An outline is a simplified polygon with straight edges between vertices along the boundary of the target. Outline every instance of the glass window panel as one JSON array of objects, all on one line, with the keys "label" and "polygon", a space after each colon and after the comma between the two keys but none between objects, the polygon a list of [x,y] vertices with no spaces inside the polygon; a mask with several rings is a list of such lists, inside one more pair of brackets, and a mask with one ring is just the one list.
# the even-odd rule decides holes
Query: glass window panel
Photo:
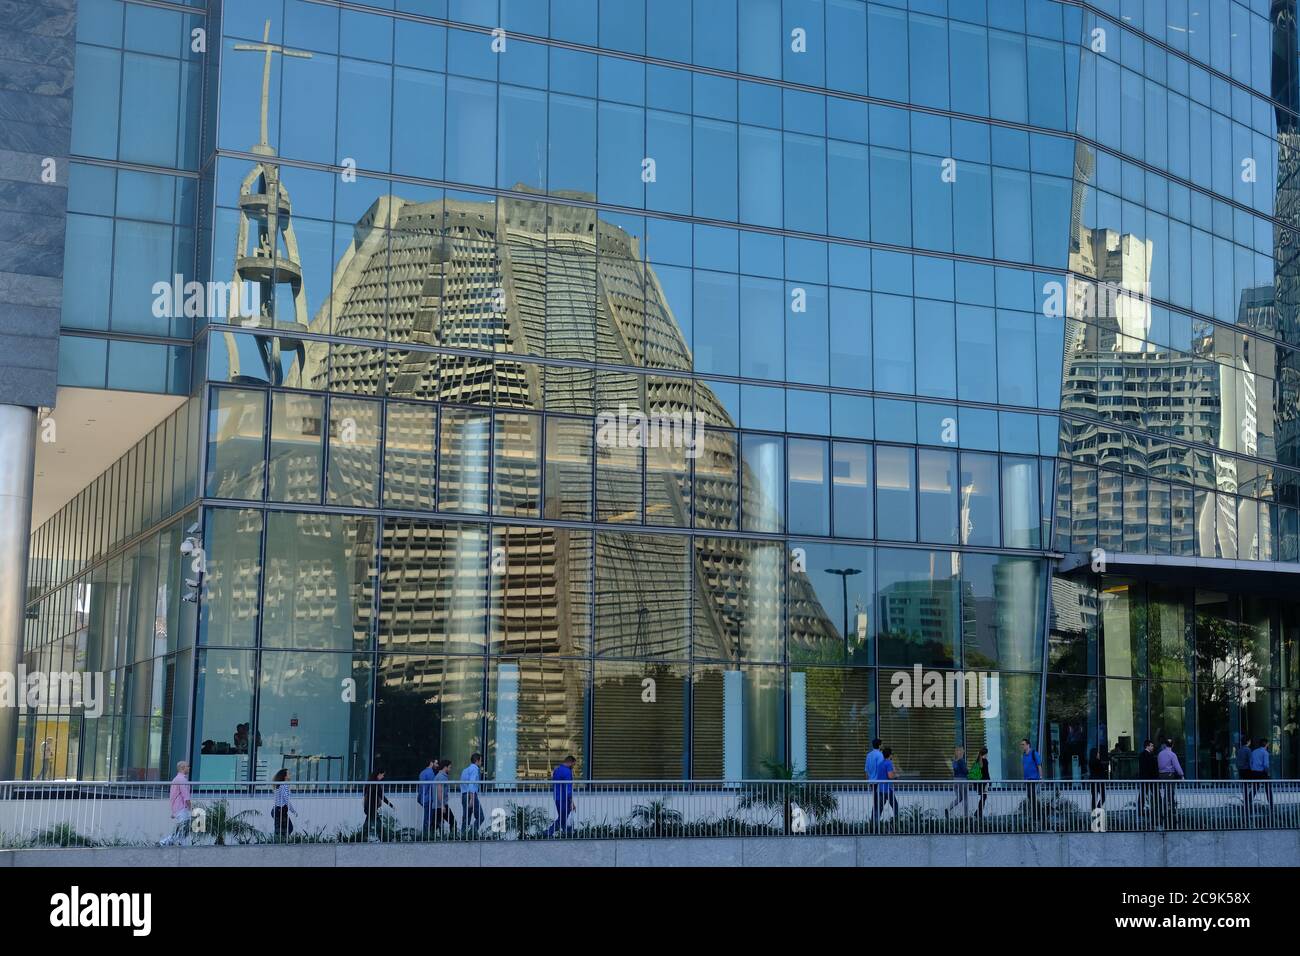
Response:
[{"label": "glass window panel", "polygon": [[1099,593],[1100,605],[1101,637],[1100,671],[1112,677],[1132,678],[1146,676],[1148,613],[1146,586],[1141,582],[1106,575]]},{"label": "glass window panel", "polygon": [[[257,762],[255,779],[266,780],[280,768],[289,768],[292,779],[365,780],[370,763],[371,685],[372,657],[338,653],[266,651],[260,657],[257,729]],[[347,680],[356,693],[347,695],[338,692]]]},{"label": "glass window panel", "polygon": [[697,659],[741,659],[778,661],[783,658],[783,580],[788,557],[782,543],[746,541],[740,539],[697,537],[695,541],[696,594],[693,631],[694,655]]},{"label": "glass window panel", "polygon": [[829,451],[827,442],[808,439],[791,438],[788,442],[789,466],[789,529],[791,533],[825,535],[830,534],[830,487],[826,477],[829,467]]},{"label": "glass window panel", "polygon": [[871,446],[857,443],[832,442],[833,510],[833,532],[836,537],[865,538],[873,537],[873,484],[871,454]]},{"label": "glass window panel", "polygon": [[384,520],[380,542],[379,611],[378,635],[380,651],[407,651],[482,654],[486,645],[486,630],[490,549],[487,531],[480,525],[392,518]]},{"label": "glass window panel", "polygon": [[380,469],[380,402],[333,398],[330,403],[330,430],[327,504],[357,507],[376,507],[378,502],[378,481]]},{"label": "glass window panel", "polygon": [[770,666],[711,665],[692,669],[692,778],[734,780],[766,779],[772,776],[772,766],[785,764],[784,670]]},{"label": "glass window panel", "polygon": [[918,456],[919,537],[922,541],[946,544],[958,544],[958,534],[957,453],[927,449],[919,449]]},{"label": "glass window panel", "polygon": [[555,766],[566,756],[572,755],[578,758],[575,777],[581,778],[584,772],[586,727],[592,666],[590,662],[534,657],[515,660],[494,657],[489,664],[489,682],[488,731],[485,775],[495,781],[530,780],[548,780]]},{"label": "glass window panel", "polygon": [[207,512],[202,540],[206,552],[200,604],[200,641],[207,644],[251,647],[256,645],[258,618],[258,596],[261,571],[261,543],[263,519],[261,513],[253,510],[212,509]]},{"label": "glass window panel", "polygon": [[266,393],[260,391],[225,389],[214,389],[211,395],[209,419],[206,492],[210,496],[222,498],[259,499],[263,496]]},{"label": "glass window panel", "polygon": [[251,651],[214,650],[199,651],[195,708],[195,721],[191,779],[195,781],[249,781],[252,765],[252,734],[255,667],[255,653]]},{"label": "glass window panel", "polygon": [[685,659],[689,653],[688,642],[691,588],[690,559],[690,540],[683,536],[601,532],[596,535],[596,652],[600,656],[669,659]]},{"label": "glass window panel", "polygon": [[962,666],[968,670],[973,668],[1021,671],[1039,670],[1041,666],[1041,642],[1039,637],[1042,617],[1043,590],[1041,584],[1042,565],[1037,559],[985,554],[966,554],[962,556],[963,644]]},{"label": "glass window panel", "polygon": [[[595,666],[593,691],[592,750],[591,774],[594,779],[623,780],[662,780],[681,779],[687,777],[686,688],[687,667],[682,664],[657,663],[647,664],[598,661]],[[646,690],[653,690],[653,699],[647,702]]]},{"label": "glass window panel", "polygon": [[278,392],[272,395],[270,458],[268,472],[268,499],[277,501],[319,503],[321,495],[323,398],[296,393]]},{"label": "glass window panel", "polygon": [[382,758],[388,780],[415,780],[434,755],[451,761],[456,772],[469,763],[470,755],[482,749],[484,662],[482,658],[416,654],[382,654],[377,658],[375,689],[375,753]]},{"label": "glass window panel", "polygon": [[874,551],[864,547],[803,542],[795,544],[802,554],[794,553],[790,578],[789,625],[789,660],[816,664],[871,663],[873,659],[870,634],[870,620],[874,607]]},{"label": "glass window panel", "polygon": [[549,417],[546,424],[545,489],[544,518],[586,521],[592,518],[592,428],[589,420]]},{"label": "glass window panel", "polygon": [[434,506],[436,460],[437,412],[434,406],[389,402],[387,406],[384,442],[384,507],[403,510],[432,510]]},{"label": "glass window panel", "polygon": [[875,474],[877,519],[876,525],[880,539],[916,541],[917,529],[916,486],[916,461],[913,449],[893,446],[878,445],[875,452],[876,461]]},{"label": "glass window panel", "polygon": [[590,649],[591,613],[591,532],[531,526],[494,528],[492,549],[491,634],[493,652],[507,654],[554,654],[586,656]]},{"label": "glass window panel", "polygon": [[997,456],[962,452],[961,457],[961,518],[962,542],[966,544],[992,546],[998,546],[1001,522],[999,511],[998,466]]},{"label": "glass window panel", "polygon": [[876,623],[880,665],[909,666],[915,664],[949,666],[954,664],[961,614],[958,591],[959,561],[957,553],[937,551],[882,549],[878,556]]},{"label": "glass window panel", "polygon": [[784,495],[782,439],[766,435],[744,434],[742,438],[742,525],[744,530],[778,532],[783,529]]},{"label": "glass window panel", "polygon": [[438,481],[440,510],[473,513],[487,513],[490,421],[489,413],[461,408],[444,407],[441,414],[440,427]]},{"label": "glass window panel", "polygon": [[370,644],[376,551],[374,519],[353,516],[271,513],[267,517],[267,529],[262,638],[263,646],[313,650],[366,650]]},{"label": "glass window panel", "polygon": [[493,481],[493,510],[496,514],[527,517],[538,517],[541,506],[541,416],[533,415],[497,413],[495,417]]}]

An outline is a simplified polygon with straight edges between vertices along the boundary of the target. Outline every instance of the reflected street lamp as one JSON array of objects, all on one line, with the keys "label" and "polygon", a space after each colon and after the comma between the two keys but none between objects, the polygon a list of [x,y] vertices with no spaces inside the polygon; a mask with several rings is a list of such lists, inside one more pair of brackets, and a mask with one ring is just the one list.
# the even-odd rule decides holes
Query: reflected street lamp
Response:
[{"label": "reflected street lamp", "polygon": [[845,645],[845,662],[849,660],[849,606],[847,598],[847,583],[848,577],[860,574],[862,569],[845,567],[847,568],[825,568],[826,573],[833,574],[841,577],[842,583],[844,624],[842,633]]}]

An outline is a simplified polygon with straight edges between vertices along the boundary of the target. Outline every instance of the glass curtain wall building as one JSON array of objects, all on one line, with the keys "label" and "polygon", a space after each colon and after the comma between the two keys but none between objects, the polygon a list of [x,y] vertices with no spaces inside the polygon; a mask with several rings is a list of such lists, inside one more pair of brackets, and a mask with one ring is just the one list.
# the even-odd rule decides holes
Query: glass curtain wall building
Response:
[{"label": "glass curtain wall building", "polygon": [[[988,747],[995,778],[1020,777],[1019,740],[1036,741],[1048,776],[1080,778],[1095,747],[1130,777],[1144,737],[1172,737],[1190,777],[1232,777],[1242,736],[1266,738],[1277,775],[1300,776],[1300,511],[1297,37],[1294,0],[879,0],[378,0],[373,4],[243,0],[165,7],[81,0],[67,270],[89,282],[64,299],[65,330],[135,328],[159,348],[184,348],[193,375],[170,390],[191,397],[140,450],[34,533],[27,666],[74,658],[110,674],[110,704],[96,721],[57,701],[22,720],[25,776],[153,779],[190,754],[197,780],[265,779],[283,766],[305,779],[413,778],[434,753],[462,764],[478,749],[491,779],[542,779],[568,753],[595,779],[753,779],[786,767],[816,778],[858,778],[871,737],[883,737],[907,777],[946,778],[952,746]],[[996,674],[996,698],[984,706],[898,697],[901,676]],[[67,334],[64,384],[105,384],[114,360],[84,359]],[[159,300],[155,281],[203,282],[200,295]],[[157,491],[131,499],[130,466]],[[86,514],[118,528],[87,536]]]}]

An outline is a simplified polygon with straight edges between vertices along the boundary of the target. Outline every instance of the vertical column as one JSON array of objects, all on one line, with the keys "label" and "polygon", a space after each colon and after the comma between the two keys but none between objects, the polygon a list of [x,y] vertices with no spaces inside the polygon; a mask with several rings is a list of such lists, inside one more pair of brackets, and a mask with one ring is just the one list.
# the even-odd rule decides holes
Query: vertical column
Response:
[{"label": "vertical column", "polygon": [[[33,408],[14,405],[0,405],[0,671],[16,676],[21,658],[25,615],[26,583],[31,516],[35,449],[35,412]],[[17,725],[18,711],[16,707],[0,707],[0,780],[12,779],[16,771]]]}]

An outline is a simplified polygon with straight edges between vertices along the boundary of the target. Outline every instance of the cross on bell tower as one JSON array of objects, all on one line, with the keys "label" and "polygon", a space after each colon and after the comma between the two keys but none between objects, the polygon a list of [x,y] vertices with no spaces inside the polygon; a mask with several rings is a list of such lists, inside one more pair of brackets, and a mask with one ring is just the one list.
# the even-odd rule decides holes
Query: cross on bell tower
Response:
[{"label": "cross on bell tower", "polygon": [[[257,163],[242,182],[239,201],[240,217],[235,255],[233,310],[245,300],[245,284],[257,288],[258,314],[244,317],[232,312],[229,322],[249,328],[268,328],[284,334],[255,338],[262,366],[252,378],[277,384],[294,384],[303,367],[305,356],[303,342],[292,334],[308,329],[307,305],[297,242],[291,219],[292,207],[289,195],[279,178],[279,166],[269,161],[277,155],[269,136],[270,85],[273,55],[309,59],[313,54],[270,42],[271,20],[265,20],[263,42],[235,44],[234,51],[264,54],[260,106],[260,141],[250,148],[252,153],[267,158]],[[231,378],[240,380],[240,353],[234,335],[225,334]],[[284,285],[289,288],[292,314],[276,315],[276,289]],[[287,370],[282,364],[282,350],[288,348],[297,358]]]},{"label": "cross on bell tower", "polygon": [[278,53],[284,56],[307,59],[312,57],[312,53],[289,49],[281,45],[270,43],[271,20],[267,19],[264,25],[264,37],[262,43],[243,43],[234,45],[234,50],[242,52],[264,52],[263,74],[260,109],[260,143],[253,147],[254,152],[267,155],[275,154],[269,143],[268,125],[270,81],[273,55]]}]

